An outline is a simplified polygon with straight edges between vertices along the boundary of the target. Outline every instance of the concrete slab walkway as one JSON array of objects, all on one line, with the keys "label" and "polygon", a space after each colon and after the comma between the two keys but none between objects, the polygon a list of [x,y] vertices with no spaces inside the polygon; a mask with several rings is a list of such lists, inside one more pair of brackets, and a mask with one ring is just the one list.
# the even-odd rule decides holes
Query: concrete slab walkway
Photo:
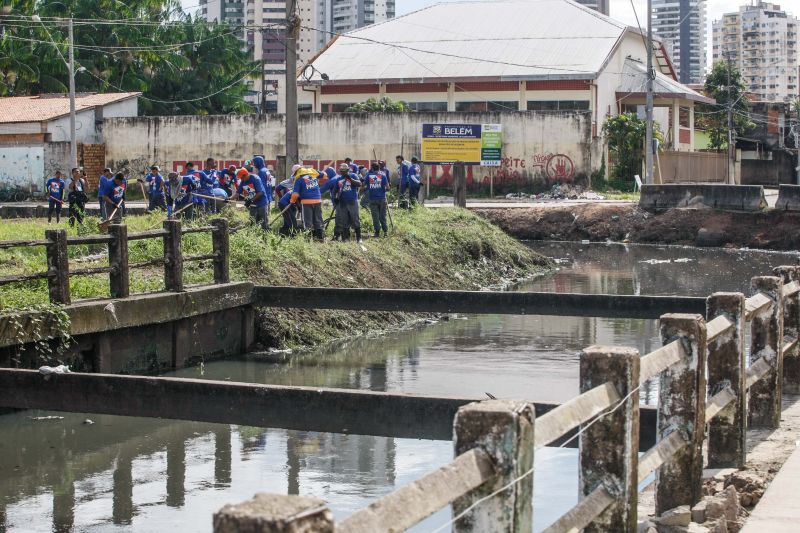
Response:
[{"label": "concrete slab walkway", "polygon": [[740,533],[786,533],[800,531],[800,505],[798,505],[798,496],[800,492],[800,448],[796,448],[784,464],[769,486],[763,497],[753,510]]}]

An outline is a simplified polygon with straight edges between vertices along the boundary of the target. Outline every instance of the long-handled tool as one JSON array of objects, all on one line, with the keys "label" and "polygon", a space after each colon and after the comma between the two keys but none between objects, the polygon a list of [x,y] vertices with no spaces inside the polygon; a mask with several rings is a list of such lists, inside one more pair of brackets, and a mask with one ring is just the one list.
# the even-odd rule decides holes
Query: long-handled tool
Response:
[{"label": "long-handled tool", "polygon": [[113,220],[116,214],[124,202],[123,198],[115,207],[110,216],[104,221],[100,222],[99,229],[101,233],[105,233],[108,231],[108,227]]},{"label": "long-handled tool", "polygon": [[190,201],[187,205],[181,208],[176,211],[174,211],[169,219],[173,219],[179,214],[190,207],[193,206],[193,202]]},{"label": "long-handled tool", "polygon": [[197,193],[192,193],[194,197],[197,197],[205,199],[212,200],[219,202],[224,202],[233,203],[237,205],[243,205],[245,202],[237,200],[233,200],[225,198],[225,199],[218,197],[210,196]]},{"label": "long-handled tool", "polygon": [[336,205],[333,205],[332,213],[328,219],[324,222],[324,230],[327,231],[327,229],[332,219],[333,220],[334,219],[336,215],[337,209]]},{"label": "long-handled tool", "polygon": [[271,227],[277,222],[278,218],[282,216],[293,204],[291,203],[285,207],[272,221],[268,221],[268,226]]}]

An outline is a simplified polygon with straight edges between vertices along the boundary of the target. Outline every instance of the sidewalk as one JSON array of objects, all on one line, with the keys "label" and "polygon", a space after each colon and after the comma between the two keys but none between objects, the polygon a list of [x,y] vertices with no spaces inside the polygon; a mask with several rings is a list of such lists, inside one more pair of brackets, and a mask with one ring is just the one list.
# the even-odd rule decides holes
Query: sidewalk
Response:
[{"label": "sidewalk", "polygon": [[800,531],[800,507],[798,498],[800,497],[800,448],[796,448],[771,482],[762,498],[753,510],[740,533],[787,533]]}]

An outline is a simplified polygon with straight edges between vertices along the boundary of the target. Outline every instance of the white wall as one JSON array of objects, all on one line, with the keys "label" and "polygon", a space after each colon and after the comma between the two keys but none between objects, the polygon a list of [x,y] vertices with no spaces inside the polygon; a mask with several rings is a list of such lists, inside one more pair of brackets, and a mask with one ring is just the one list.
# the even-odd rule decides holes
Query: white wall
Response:
[{"label": "white wall", "polygon": [[[325,165],[348,157],[365,162],[376,159],[393,160],[395,155],[402,153],[408,158],[420,154],[421,128],[423,123],[502,123],[504,165],[491,171],[495,183],[543,184],[585,178],[601,162],[592,160],[591,131],[588,113],[559,113],[505,112],[501,113],[302,114],[299,122],[300,156],[311,166]],[[284,115],[239,115],[234,116],[182,117],[146,117],[109,119],[104,124],[107,164],[115,169],[127,169],[135,173],[144,172],[149,165],[158,164],[164,169],[181,171],[187,159],[201,165],[209,155],[224,164],[238,164],[256,154],[264,154],[269,161],[274,161],[276,155],[284,153]],[[450,165],[427,169],[434,183],[451,181]],[[468,181],[489,181],[489,168],[468,168]]]},{"label": "white wall", "polygon": [[8,144],[0,145],[0,187],[22,188],[27,191],[34,190],[41,190],[44,184],[43,180],[44,174],[44,148],[42,143],[36,144],[22,143],[18,144]]},{"label": "white wall", "polygon": [[[92,144],[100,143],[100,137],[95,127],[95,113],[93,108],[76,112],[76,136],[77,142]],[[54,142],[70,141],[70,122],[69,115],[47,122],[47,132],[51,134],[51,140]]]}]

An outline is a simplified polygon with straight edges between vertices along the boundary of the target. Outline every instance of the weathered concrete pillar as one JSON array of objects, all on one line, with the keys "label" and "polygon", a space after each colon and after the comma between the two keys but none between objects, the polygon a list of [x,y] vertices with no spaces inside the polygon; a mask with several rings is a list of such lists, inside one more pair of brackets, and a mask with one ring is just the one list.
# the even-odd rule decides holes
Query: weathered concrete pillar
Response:
[{"label": "weathered concrete pillar", "polygon": [[55,533],[68,533],[73,531],[74,525],[75,490],[74,485],[74,481],[64,473],[64,477],[59,484],[53,487],[52,531]]},{"label": "weathered concrete pillar", "polygon": [[296,432],[288,431],[286,441],[287,463],[286,467],[287,475],[287,493],[290,495],[299,495],[300,489],[300,484],[299,480],[300,474],[300,457],[298,451],[301,445],[298,441]]},{"label": "weathered concrete pillar", "polygon": [[183,279],[183,265],[182,246],[181,223],[179,220],[166,220],[163,224],[163,229],[168,233],[163,238],[164,248],[165,290],[168,291],[180,292],[184,290]]},{"label": "weathered concrete pillar", "polygon": [[215,462],[214,471],[215,485],[218,487],[228,487],[231,483],[231,461],[232,457],[231,442],[231,433],[230,426],[226,424],[220,427],[214,431],[215,439]]},{"label": "weathered concrete pillar", "polygon": [[664,314],[660,320],[661,341],[665,345],[677,339],[682,343],[687,357],[661,372],[657,421],[659,441],[675,431],[685,431],[689,443],[658,469],[656,479],[656,515],[680,505],[693,505],[701,499],[703,460],[703,443],[705,424],[706,382],[705,374],[707,346],[705,322],[700,314]]},{"label": "weathered concrete pillar", "polygon": [[255,342],[255,325],[256,311],[254,306],[244,306],[241,308],[242,312],[241,339],[241,348],[243,352],[247,352]]},{"label": "weathered concrete pillar", "polygon": [[596,519],[583,529],[587,532],[635,532],[637,527],[639,424],[639,395],[637,390],[639,383],[640,356],[638,350],[630,348],[593,346],[584,350],[580,355],[580,389],[583,393],[610,381],[615,387],[620,398],[626,398],[624,404],[611,413],[603,415],[590,425],[580,436],[580,490],[584,497],[590,495],[598,486],[604,485],[617,499]]},{"label": "weathered concrete pillar", "polygon": [[113,224],[109,226],[109,236],[113,239],[108,243],[109,264],[113,269],[110,275],[110,293],[112,298],[124,298],[129,296],[129,265],[127,231],[127,226],[120,224]]},{"label": "weathered concrete pillar", "polygon": [[454,206],[465,208],[466,206],[466,170],[463,163],[455,163],[452,167],[454,198]]},{"label": "weathered concrete pillar", "polygon": [[482,448],[492,459],[499,475],[493,482],[489,482],[453,501],[453,515],[461,513],[478,500],[517,480],[506,489],[472,509],[454,524],[454,531],[458,533],[496,531],[515,533],[529,533],[532,527],[533,464],[534,422],[535,417],[533,405],[518,401],[491,400],[468,404],[458,409],[454,424],[455,456],[460,455],[474,448]]},{"label": "weathered concrete pillar", "polygon": [[229,266],[229,223],[227,219],[223,218],[216,218],[209,221],[214,228],[212,231],[212,244],[215,257],[213,262],[214,268],[214,282],[218,284],[223,283],[227,283],[230,281]]},{"label": "weathered concrete pillar", "polygon": [[170,507],[182,507],[185,502],[185,471],[186,467],[185,454],[185,441],[180,437],[175,437],[167,441],[167,458],[166,505]]},{"label": "weathered concrete pillar", "polygon": [[65,230],[45,230],[45,237],[50,243],[46,245],[46,253],[48,273],[48,289],[50,302],[60,304],[70,304],[69,272],[67,234]]},{"label": "weathered concrete pillar", "polygon": [[227,504],[213,515],[213,533],[334,533],[333,515],[324,501],[316,498],[259,493],[250,500],[237,504]]},{"label": "weathered concrete pillar", "polygon": [[123,525],[128,525],[132,523],[133,511],[133,504],[132,491],[133,487],[132,472],[132,459],[129,453],[123,452],[118,456],[113,476],[113,490],[112,513],[112,520],[114,524]]},{"label": "weathered concrete pillar", "polygon": [[746,394],[745,379],[746,375],[745,360],[745,296],[740,293],[714,293],[707,300],[706,321],[710,322],[717,317],[723,316],[734,325],[726,331],[708,343],[708,396],[710,397],[726,387],[730,387],[736,398],[708,423],[708,467],[713,468],[742,468],[745,462],[746,446]]},{"label": "weathered concrete pillar", "polygon": [[750,365],[763,358],[771,369],[749,389],[748,425],[752,427],[777,428],[780,424],[782,385],[783,312],[782,281],[779,277],[762,276],[752,278],[751,287],[754,294],[760,292],[764,294],[772,300],[773,304],[752,317],[751,334]]},{"label": "weathered concrete pillar", "polygon": [[[800,394],[800,342],[791,351],[783,354],[783,391]],[[784,338],[795,339],[800,335],[800,293],[793,294],[784,296],[784,306],[783,326]],[[782,278],[784,285],[796,281],[800,282],[800,266],[780,266],[773,270],[774,274]]]},{"label": "weathered concrete pillar", "polygon": [[191,355],[194,325],[196,318],[185,318],[173,321],[171,326],[172,328],[172,369],[183,369],[186,365],[186,361]]}]

